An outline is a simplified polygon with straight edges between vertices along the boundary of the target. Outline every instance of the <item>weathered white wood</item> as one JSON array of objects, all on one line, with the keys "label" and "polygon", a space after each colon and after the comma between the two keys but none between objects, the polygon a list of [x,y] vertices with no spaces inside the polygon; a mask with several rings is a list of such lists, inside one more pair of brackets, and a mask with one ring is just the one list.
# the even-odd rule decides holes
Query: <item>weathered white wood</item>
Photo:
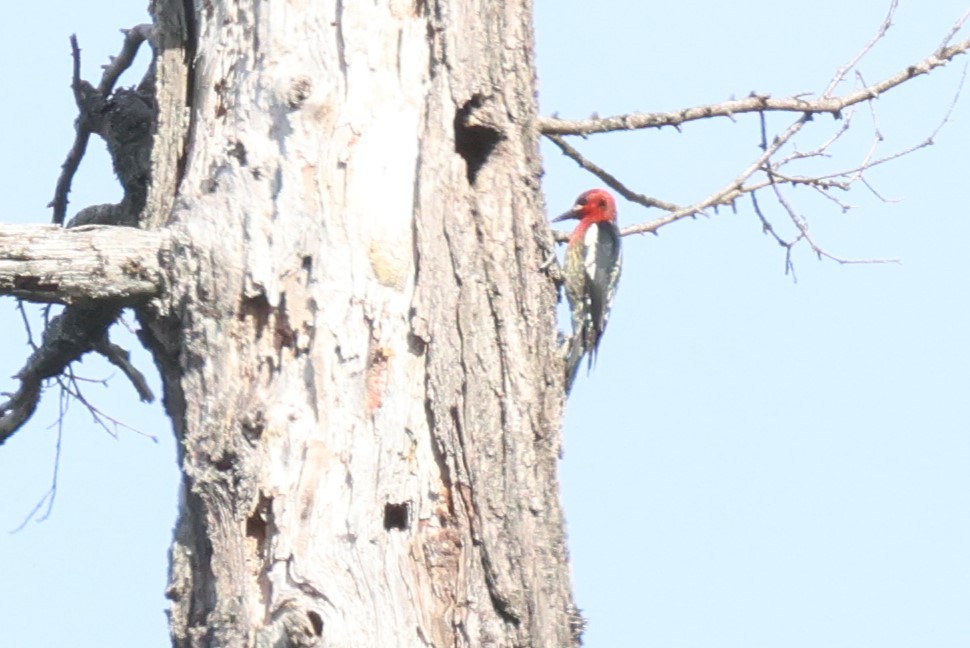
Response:
[{"label": "weathered white wood", "polygon": [[170,251],[170,236],[167,230],[148,231],[116,226],[88,226],[66,229],[56,225],[16,225],[0,224],[0,294],[11,295],[35,302],[71,304],[98,299],[120,300],[134,304],[161,293],[164,285],[161,261]]},{"label": "weathered white wood", "polygon": [[[184,243],[173,252],[169,296],[143,317],[165,383],[166,403],[180,439],[185,492],[172,555],[172,634],[176,646],[308,646],[406,648],[417,646],[571,646],[577,641],[556,475],[563,396],[562,361],[556,349],[554,285],[541,269],[552,250],[539,191],[531,11],[528,0],[470,0],[346,2],[211,1],[193,17],[191,123],[179,193],[167,224]],[[177,3],[157,4],[155,12],[178,11]]]}]

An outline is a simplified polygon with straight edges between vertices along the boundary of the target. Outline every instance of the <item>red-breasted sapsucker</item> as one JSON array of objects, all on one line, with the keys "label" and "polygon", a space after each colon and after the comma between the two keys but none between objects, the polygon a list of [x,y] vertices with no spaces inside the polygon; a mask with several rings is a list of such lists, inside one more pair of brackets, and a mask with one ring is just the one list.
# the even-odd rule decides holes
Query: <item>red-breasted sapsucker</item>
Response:
[{"label": "red-breasted sapsucker", "polygon": [[565,376],[567,393],[571,388],[583,356],[588,356],[588,369],[592,368],[600,341],[605,329],[621,270],[621,247],[619,230],[616,221],[616,204],[612,195],[604,189],[592,189],[581,194],[571,209],[552,220],[556,222],[571,219],[578,219],[579,223],[569,236],[563,270],[563,282],[572,314],[572,336],[565,348]]}]

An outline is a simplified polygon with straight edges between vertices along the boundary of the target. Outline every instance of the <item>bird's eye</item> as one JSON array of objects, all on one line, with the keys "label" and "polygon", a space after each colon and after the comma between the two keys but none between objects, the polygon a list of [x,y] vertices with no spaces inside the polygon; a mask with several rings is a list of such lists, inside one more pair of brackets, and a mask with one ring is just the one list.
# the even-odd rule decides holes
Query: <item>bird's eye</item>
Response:
[{"label": "bird's eye", "polygon": [[601,199],[598,203],[599,208],[605,210],[607,206],[606,203],[606,201]]}]

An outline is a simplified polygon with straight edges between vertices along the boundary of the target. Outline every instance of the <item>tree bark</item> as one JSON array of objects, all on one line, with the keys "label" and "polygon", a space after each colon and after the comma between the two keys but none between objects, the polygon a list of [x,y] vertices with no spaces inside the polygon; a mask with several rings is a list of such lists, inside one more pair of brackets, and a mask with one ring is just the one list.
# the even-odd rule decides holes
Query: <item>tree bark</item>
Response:
[{"label": "tree bark", "polygon": [[562,360],[556,348],[555,285],[542,269],[552,252],[539,186],[531,6],[527,0],[386,0],[374,3],[245,0],[205,2],[195,16],[174,0],[158,0],[153,8],[157,24],[159,119],[146,224],[166,226],[176,239],[164,298],[141,310],[144,335],[162,371],[166,407],[179,438],[184,482],[169,588],[173,641],[178,646],[567,646],[577,644],[581,623],[572,603],[556,472],[563,397]]}]

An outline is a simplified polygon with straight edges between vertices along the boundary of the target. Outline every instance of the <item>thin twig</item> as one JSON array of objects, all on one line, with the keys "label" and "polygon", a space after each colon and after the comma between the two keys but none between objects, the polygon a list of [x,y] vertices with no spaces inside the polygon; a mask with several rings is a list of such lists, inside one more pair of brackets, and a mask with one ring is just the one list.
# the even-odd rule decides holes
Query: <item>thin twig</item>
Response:
[{"label": "thin twig", "polygon": [[785,261],[785,274],[792,276],[794,282],[797,283],[797,277],[792,259],[792,249],[799,239],[797,238],[792,241],[786,241],[779,235],[762,211],[758,202],[756,192],[751,192],[750,195],[755,212],[762,224],[762,231],[772,236],[777,243],[786,250]]},{"label": "thin twig", "polygon": [[71,397],[81,403],[91,414],[93,422],[103,429],[114,438],[118,438],[118,428],[126,429],[157,443],[157,437],[129,425],[113,417],[91,403],[82,393],[78,384],[79,378],[74,375],[72,369],[68,368],[65,373],[67,382],[65,383],[65,376],[59,376],[57,380],[60,385],[62,393],[66,393]]},{"label": "thin twig", "polygon": [[[11,534],[19,533],[35,516],[38,523],[48,519],[53,509],[54,501],[56,497],[63,436],[63,423],[69,404],[62,392],[59,404],[59,414],[54,424],[57,428],[57,432],[51,484],[48,490],[39,500],[18,526],[10,531]],[[36,517],[37,513],[46,502],[47,509],[41,517]]]},{"label": "thin twig", "polygon": [[[83,124],[80,116],[76,123],[76,134],[75,139],[65,161],[61,166],[62,170],[56,185],[54,198],[48,206],[53,208],[52,222],[56,224],[63,224],[68,206],[68,197],[73,179],[85,154],[91,131]],[[82,114],[84,110],[83,81],[80,76],[80,51],[77,40],[76,35],[72,35],[70,39],[73,62],[71,87],[78,107]]]},{"label": "thin twig", "polygon": [[616,191],[627,200],[640,204],[646,207],[656,207],[668,211],[679,211],[680,206],[634,192],[614,176],[585,157],[577,150],[560,137],[553,135],[548,137],[566,155],[575,161],[584,169],[599,177],[603,182]]},{"label": "thin twig", "polygon": [[36,352],[39,346],[34,342],[31,325],[25,309],[23,300],[17,299],[17,306],[19,312],[20,312],[22,320],[27,336],[27,341],[32,350]]},{"label": "thin twig", "polygon": [[937,49],[939,51],[945,50],[954,37],[959,32],[970,17],[970,9],[968,9],[957,21],[940,44]]},{"label": "thin twig", "polygon": [[637,233],[651,233],[668,224],[705,211],[714,206],[732,204],[738,197],[774,183],[770,180],[744,185],[754,174],[764,169],[767,162],[796,134],[800,131],[809,118],[804,115],[789,126],[783,133],[777,136],[755,160],[734,179],[726,185],[695,204],[674,211],[662,217],[649,222],[628,227],[622,230],[622,234],[627,235]]},{"label": "thin twig", "polygon": [[854,69],[886,34],[891,27],[893,18],[898,7],[898,0],[892,0],[886,16],[875,33],[871,38],[850,61],[837,70],[826,89],[822,94],[822,97],[828,98],[834,90],[844,79],[847,74]]},{"label": "thin twig", "polygon": [[900,259],[884,259],[880,258],[864,259],[856,259],[840,257],[827,252],[816,243],[809,232],[807,223],[804,218],[800,216],[784,195],[779,186],[775,184],[772,189],[778,202],[786,211],[800,233],[800,239],[807,243],[819,259],[826,258],[841,264],[900,264]]}]

